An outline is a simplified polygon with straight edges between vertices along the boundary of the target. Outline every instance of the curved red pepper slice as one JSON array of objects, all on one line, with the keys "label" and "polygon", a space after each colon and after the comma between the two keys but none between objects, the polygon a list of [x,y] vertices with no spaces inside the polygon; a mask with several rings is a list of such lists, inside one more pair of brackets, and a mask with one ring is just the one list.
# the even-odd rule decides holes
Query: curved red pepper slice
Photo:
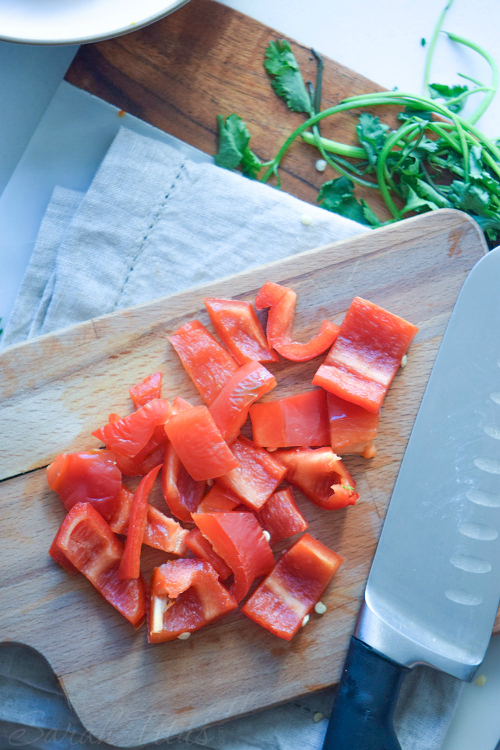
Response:
[{"label": "curved red pepper slice", "polygon": [[271,573],[257,588],[242,608],[243,613],[260,625],[276,635],[288,641],[294,636],[304,623],[304,618],[311,612],[344,559],[308,534],[304,534],[291,548],[282,555]]},{"label": "curved red pepper slice", "polygon": [[253,361],[260,362],[278,362],[279,358],[269,345],[262,326],[251,303],[240,300],[205,298],[204,302],[213,325],[218,335],[240,365]]},{"label": "curved red pepper slice", "polygon": [[284,539],[306,530],[309,525],[297,506],[294,498],[292,489],[289,486],[284,489],[273,493],[258,513],[257,518],[260,524],[270,535],[269,544],[272,545]]},{"label": "curved red pepper slice", "polygon": [[193,520],[202,533],[210,542],[214,550],[225,562],[234,573],[234,582],[231,592],[238,602],[247,594],[254,579],[266,574],[272,569],[274,561],[271,549],[254,514],[249,512],[237,512],[233,511],[228,513],[221,512],[213,513],[199,513],[193,514]]},{"label": "curved red pepper slice", "polygon": [[274,388],[277,384],[275,377],[264,367],[257,362],[249,362],[238,369],[226,383],[215,400],[210,407],[210,412],[225,441],[231,444],[237,438],[241,428],[247,418],[249,408],[255,401]]},{"label": "curved red pepper slice", "polygon": [[334,452],[340,455],[351,454],[360,454],[367,458],[372,458],[376,452],[373,441],[377,433],[380,416],[380,412],[373,413],[357,405],[340,398],[331,393],[327,393],[327,404],[330,427],[330,444]]},{"label": "curved red pepper slice", "polygon": [[109,423],[92,433],[96,437],[104,442],[109,449],[129,458],[134,458],[145,447],[155,431],[155,427],[165,424],[171,413],[171,407],[168,401],[163,399],[154,399],[126,417]]},{"label": "curved red pepper slice", "polygon": [[237,497],[246,505],[257,512],[276,489],[286,472],[285,467],[273,457],[266,450],[254,445],[251,441],[241,435],[232,445],[233,454],[239,463],[238,467],[233,469],[217,479],[217,484]]},{"label": "curved red pepper slice", "polygon": [[292,289],[267,281],[257,294],[255,301],[257,309],[269,308],[266,332],[269,343],[277,352],[287,359],[298,362],[310,360],[325,351],[333,344],[339,329],[337,325],[328,320],[322,322],[319,333],[306,343],[301,343],[293,341],[293,327],[297,295]]},{"label": "curved red pepper slice", "polygon": [[215,552],[210,542],[206,539],[198,528],[194,528],[189,531],[186,538],[186,544],[190,551],[197,557],[210,563],[221,579],[223,581],[227,579],[232,573],[231,569],[227,566],[223,559]]},{"label": "curved red pepper slice", "polygon": [[113,533],[106,522],[89,503],[78,503],[70,510],[62,524],[55,540],[56,546],[65,556],[93,585],[106,600],[134,625],[138,625],[145,615],[145,586],[142,577],[130,580],[119,579],[118,571],[123,552],[123,546]]},{"label": "curved red pepper slice", "polygon": [[322,508],[329,510],[338,509],[355,504],[359,497],[355,490],[355,482],[338,456],[329,448],[310,449],[305,447],[293,450],[278,450],[272,455],[287,468],[286,479],[300,490],[315,504]]},{"label": "curved red pepper slice", "polygon": [[213,402],[227,381],[238,368],[238,364],[229,353],[209,332],[197,319],[183,325],[168,338],[179,356],[186,371],[204,400],[209,404]]},{"label": "curved red pepper slice", "polygon": [[141,481],[135,492],[131,506],[129,520],[127,536],[124,552],[120,563],[119,572],[119,576],[124,579],[138,578],[140,574],[140,554],[146,527],[148,504],[148,498],[161,466],[160,464],[147,474]]},{"label": "curved red pepper slice", "polygon": [[338,336],[323,365],[320,366],[313,379],[313,383],[321,386],[335,395],[360,406],[373,413],[379,411],[388,389],[401,363],[402,358],[418,330],[416,326],[376,305],[361,298],[355,298],[351,304],[342,323]]},{"label": "curved red pepper slice", "polygon": [[257,445],[270,448],[325,446],[330,444],[330,432],[327,409],[326,394],[322,388],[316,390],[288,397],[274,401],[254,404],[250,409],[254,441]]},{"label": "curved red pepper slice", "polygon": [[208,493],[204,497],[198,507],[197,512],[209,513],[212,512],[228,512],[235,509],[241,503],[240,499],[227,490],[215,483]]},{"label": "curved red pepper slice", "polygon": [[237,605],[236,601],[221,583],[216,572],[208,562],[194,559],[183,559],[169,562],[155,569],[151,581],[151,594],[149,612],[149,643],[169,641],[197,630],[236,609]]},{"label": "curved red pepper slice", "polygon": [[136,409],[140,408],[153,399],[157,399],[161,398],[162,372],[157,372],[148,376],[139,383],[129,389],[129,393]]},{"label": "curved red pepper slice", "polygon": [[113,454],[108,451],[98,450],[91,450],[85,452],[60,454],[46,469],[48,485],[52,490],[56,491],[68,511],[76,504],[82,502],[89,502],[98,510],[102,517],[109,519],[117,509],[122,484],[120,471],[116,464]]}]

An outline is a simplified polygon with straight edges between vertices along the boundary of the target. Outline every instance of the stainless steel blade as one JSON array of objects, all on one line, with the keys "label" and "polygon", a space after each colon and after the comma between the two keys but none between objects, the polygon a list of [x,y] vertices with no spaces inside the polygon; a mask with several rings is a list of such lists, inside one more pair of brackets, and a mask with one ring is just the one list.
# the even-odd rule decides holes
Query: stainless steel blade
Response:
[{"label": "stainless steel blade", "polygon": [[461,291],[441,345],[401,466],[367,584],[364,603],[356,629],[355,635],[376,650],[401,664],[427,663],[462,679],[470,679],[483,659],[491,634],[500,595],[500,248],[483,257],[471,272]]}]

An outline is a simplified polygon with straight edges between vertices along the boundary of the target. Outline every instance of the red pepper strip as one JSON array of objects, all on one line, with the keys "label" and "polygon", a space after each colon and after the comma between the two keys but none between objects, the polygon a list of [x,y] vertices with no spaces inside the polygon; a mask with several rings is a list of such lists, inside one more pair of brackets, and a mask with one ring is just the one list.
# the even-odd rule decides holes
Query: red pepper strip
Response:
[{"label": "red pepper strip", "polygon": [[223,438],[207,408],[203,406],[190,408],[173,415],[164,427],[173,448],[187,471],[194,480],[199,481],[217,477],[238,466],[238,462]]},{"label": "red pepper strip", "polygon": [[[167,442],[163,459],[164,463],[161,480],[162,489],[165,500],[172,514],[185,523],[192,523],[191,512],[196,511],[203,495],[206,485],[206,481],[195,481],[186,470],[171,443]],[[192,407],[188,402],[176,396],[172,406],[172,413],[176,414]]]},{"label": "red pepper strip", "polygon": [[124,486],[122,485],[119,495],[117,507],[113,515],[108,522],[111,529],[114,533],[125,535],[128,527],[130,512],[134,496],[134,493]]},{"label": "red pepper strip", "polygon": [[148,498],[161,466],[160,464],[147,474],[141,481],[135,492],[131,507],[125,548],[119,569],[119,576],[124,579],[138,578],[140,574],[140,554],[146,527],[148,504]]},{"label": "red pepper strip", "polygon": [[202,513],[209,512],[228,512],[235,509],[240,503],[240,499],[228,491],[216,484],[213,485],[213,486],[198,506],[197,511]]},{"label": "red pepper strip", "polygon": [[62,524],[55,540],[57,547],[78,570],[87,578],[106,600],[134,625],[138,625],[145,615],[145,586],[142,577],[126,581],[119,578],[118,571],[123,552],[123,546],[113,533],[106,522],[89,503],[78,503],[70,510]]},{"label": "red pepper strip", "polygon": [[121,473],[117,466],[113,456],[109,451],[91,450],[85,452],[60,454],[46,469],[48,485],[52,490],[56,491],[68,511],[76,504],[82,502],[90,502],[105,519],[109,519],[115,511],[119,502],[118,497],[122,486]]},{"label": "red pepper strip", "polygon": [[269,544],[272,545],[299,532],[305,531],[308,527],[308,523],[301,513],[295,502],[292,489],[288,487],[272,494],[258,513],[257,518],[260,524],[270,535]]},{"label": "red pepper strip", "polygon": [[74,575],[79,572],[77,568],[73,565],[62,551],[58,548],[57,543],[57,535],[56,535],[49,550],[49,554],[53,560],[64,568],[70,573]]},{"label": "red pepper strip", "polygon": [[277,448],[301,446],[322,446],[329,445],[330,439],[330,433],[325,392],[322,388],[316,390],[269,402],[254,404],[250,409],[254,441],[257,445],[270,448]]},{"label": "red pepper strip", "polygon": [[299,489],[315,504],[322,508],[329,510],[342,508],[348,505],[354,505],[359,497],[355,490],[355,482],[338,456],[329,448],[310,449],[305,447],[293,450],[279,450],[272,455],[287,468],[286,480]]},{"label": "red pepper strip", "polygon": [[269,345],[264,331],[251,303],[240,300],[205,298],[204,302],[213,325],[218,335],[240,365],[253,361],[262,362],[276,362],[280,360]]},{"label": "red pepper strip", "polygon": [[416,333],[418,328],[401,318],[361,298],[355,298],[351,304],[342,323],[339,334],[323,365],[322,364],[314,376],[313,383],[321,386],[337,396],[360,406],[374,413],[379,410],[389,387],[401,363],[402,358]]},{"label": "red pepper strip", "polygon": [[377,433],[380,416],[380,412],[372,413],[361,407],[339,398],[331,393],[327,393],[327,404],[330,426],[330,442],[333,451],[339,455],[352,454],[360,454],[367,458],[372,458],[376,453],[373,441]]},{"label": "red pepper strip", "polygon": [[223,559],[215,552],[210,542],[206,539],[198,528],[194,528],[189,531],[186,538],[186,544],[190,551],[198,558],[205,560],[210,563],[219,576],[222,581],[226,580],[232,573],[231,569],[227,566]]},{"label": "red pepper strip", "polygon": [[153,435],[156,426],[165,424],[171,413],[171,407],[168,401],[161,399],[154,399],[128,416],[115,422],[109,423],[92,434],[105,442],[108,448],[129,458],[134,458],[147,444]]},{"label": "red pepper strip", "polygon": [[249,407],[259,398],[277,386],[276,378],[264,367],[257,362],[250,362],[239,369],[227,382],[213,403],[210,407],[210,412],[224,439],[230,444],[236,439],[242,426],[247,419]]},{"label": "red pepper strip", "polygon": [[238,364],[224,347],[222,347],[203,325],[197,319],[184,325],[176,331],[168,338],[180,358],[183,365],[194,384],[205,401],[209,404],[213,402],[227,381],[238,368]]},{"label": "red pepper strip", "polygon": [[257,309],[269,308],[266,332],[269,343],[277,352],[287,359],[294,361],[307,361],[319,355],[331,346],[335,339],[339,330],[337,325],[328,320],[322,322],[319,333],[306,343],[301,343],[293,341],[293,327],[297,295],[292,289],[267,281],[257,294],[255,301]]},{"label": "red pepper strip", "polygon": [[254,514],[249,512],[237,512],[233,511],[228,513],[199,513],[193,514],[193,520],[203,534],[211,544],[214,550],[227,564],[234,574],[234,582],[231,592],[238,602],[247,594],[254,579],[266,574],[272,569],[274,561],[271,549]]},{"label": "red pepper strip", "polygon": [[311,612],[344,559],[308,534],[304,534],[289,550],[282,555],[271,573],[257,588],[242,608],[243,613],[260,625],[276,635],[288,641],[294,636],[304,623],[304,618]]},{"label": "red pepper strip", "polygon": [[149,642],[153,643],[173,640],[182,634],[194,632],[209,623],[236,609],[237,603],[220,581],[215,570],[205,561],[193,559],[183,559],[169,562],[154,570],[151,582],[151,595],[149,611]]},{"label": "red pepper strip", "polygon": [[224,489],[235,495],[246,505],[257,512],[276,489],[286,473],[286,468],[265,450],[256,446],[249,440],[241,435],[232,445],[233,454],[239,463],[238,467],[230,471],[217,479],[217,483]]},{"label": "red pepper strip", "polygon": [[161,399],[161,393],[162,373],[158,372],[147,377],[142,381],[129,389],[129,393],[136,409],[140,408],[153,399]]}]

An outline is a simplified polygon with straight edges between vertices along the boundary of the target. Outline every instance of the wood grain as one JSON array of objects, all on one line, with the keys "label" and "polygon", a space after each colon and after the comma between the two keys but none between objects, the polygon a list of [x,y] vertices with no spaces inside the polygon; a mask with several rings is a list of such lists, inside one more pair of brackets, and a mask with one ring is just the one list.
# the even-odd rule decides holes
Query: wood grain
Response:
[{"label": "wood grain", "polygon": [[[49,660],[85,727],[101,740],[126,747],[153,741],[291,699],[334,683],[338,678],[387,505],[416,412],[445,326],[466,275],[486,249],[479,227],[464,214],[448,210],[434,212],[195,289],[97,319],[6,349],[0,356],[0,433],[7,436],[0,459],[0,524],[3,532],[0,550],[0,639],[20,641],[38,649]],[[135,632],[83,579],[71,577],[48,559],[47,549],[64,515],[59,499],[47,489],[43,467],[60,451],[97,446],[89,432],[106,421],[109,410],[125,413],[130,409],[127,388],[153,370],[163,370],[165,398],[179,394],[200,403],[167,339],[168,333],[195,316],[211,327],[201,301],[202,296],[232,296],[249,300],[268,278],[292,286],[299,294],[296,328],[298,337],[307,337],[325,316],[340,320],[354,295],[364,296],[419,325],[420,330],[410,350],[408,366],[396,376],[382,412],[375,459],[347,458],[362,497],[355,507],[328,514],[299,496],[299,504],[310,525],[311,533],[347,559],[324,598],[329,611],[322,617],[316,616],[290,643],[283,642],[237,613],[185,641],[148,646],[144,629]],[[272,368],[280,382],[273,398],[307,388],[319,360],[298,365],[282,362]],[[148,549],[142,564],[146,573],[163,559],[162,554]]]},{"label": "wood grain", "polygon": [[[68,81],[210,154],[216,153],[217,115],[239,114],[247,123],[252,134],[252,146],[264,162],[273,157],[286,138],[304,119],[303,115],[290,112],[285,103],[274,94],[263,66],[265,49],[271,40],[285,37],[280,33],[212,0],[192,0],[187,5],[161,21],[132,34],[95,44],[82,46],[66,76]],[[325,180],[337,175],[330,171],[322,174],[315,169],[318,151],[297,140],[283,162],[283,189],[309,202],[315,202],[318,189]],[[322,108],[332,106],[348,96],[383,90],[379,85],[325,57]],[[357,144],[355,134],[356,114],[344,113],[322,122],[322,134],[343,142]],[[310,49],[289,39],[305,79],[315,80],[316,66]],[[368,199],[380,217],[389,218],[382,200],[371,188],[357,188],[357,194]],[[372,111],[390,124],[395,125],[394,109],[379,107]]]}]

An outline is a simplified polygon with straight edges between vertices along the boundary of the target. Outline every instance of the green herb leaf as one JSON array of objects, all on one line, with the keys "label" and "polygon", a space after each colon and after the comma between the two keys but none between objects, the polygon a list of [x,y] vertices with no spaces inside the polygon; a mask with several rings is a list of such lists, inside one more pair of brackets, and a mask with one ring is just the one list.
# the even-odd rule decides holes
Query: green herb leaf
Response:
[{"label": "green herb leaf", "polygon": [[456,207],[467,212],[477,212],[479,215],[488,209],[490,199],[488,191],[475,184],[465,183],[462,181],[454,180],[451,185],[453,193],[456,198],[455,203]]},{"label": "green herb leaf", "polygon": [[366,220],[365,224],[366,223],[374,227],[381,227],[382,223],[371,208],[363,198],[360,202],[361,203],[363,214]]},{"label": "green herb leaf", "polygon": [[419,197],[410,185],[406,185],[406,193],[407,201],[402,211],[402,214],[413,212],[421,213],[437,209],[439,206],[433,202]]},{"label": "green herb leaf", "polygon": [[413,119],[418,120],[433,121],[433,114],[431,110],[428,110],[410,107],[406,107],[404,111],[398,114],[398,119],[401,121]]},{"label": "green herb leaf", "polygon": [[231,114],[225,119],[219,115],[217,119],[219,127],[219,149],[214,158],[215,162],[218,166],[235,171],[239,166],[245,174],[254,179],[258,174],[261,168],[261,163],[258,157],[250,150],[249,145],[251,136],[245,123],[237,114]]},{"label": "green herb leaf", "polygon": [[366,151],[370,165],[375,168],[379,154],[383,147],[386,139],[389,135],[390,129],[388,125],[381,123],[379,118],[368,113],[364,113],[360,115],[358,123],[356,127],[357,136],[360,143]]},{"label": "green herb leaf", "polygon": [[[434,83],[429,85],[429,91],[432,99],[442,99],[445,103],[468,91],[469,89],[467,85],[462,86],[458,85],[450,86]],[[465,97],[460,101],[449,105],[449,110],[452,112],[457,113],[461,111],[465,105],[467,97]]]},{"label": "green herb leaf", "polygon": [[344,177],[341,177],[325,182],[320,189],[317,200],[321,207],[327,210],[363,224],[371,223],[365,215],[364,207],[358,202],[354,196],[354,183],[348,178]]},{"label": "green herb leaf", "polygon": [[303,112],[313,115],[313,106],[305,85],[298,63],[290,47],[289,43],[285,40],[271,41],[266,50],[264,66],[272,79],[272,85],[277,95],[284,99],[291,111]]}]

